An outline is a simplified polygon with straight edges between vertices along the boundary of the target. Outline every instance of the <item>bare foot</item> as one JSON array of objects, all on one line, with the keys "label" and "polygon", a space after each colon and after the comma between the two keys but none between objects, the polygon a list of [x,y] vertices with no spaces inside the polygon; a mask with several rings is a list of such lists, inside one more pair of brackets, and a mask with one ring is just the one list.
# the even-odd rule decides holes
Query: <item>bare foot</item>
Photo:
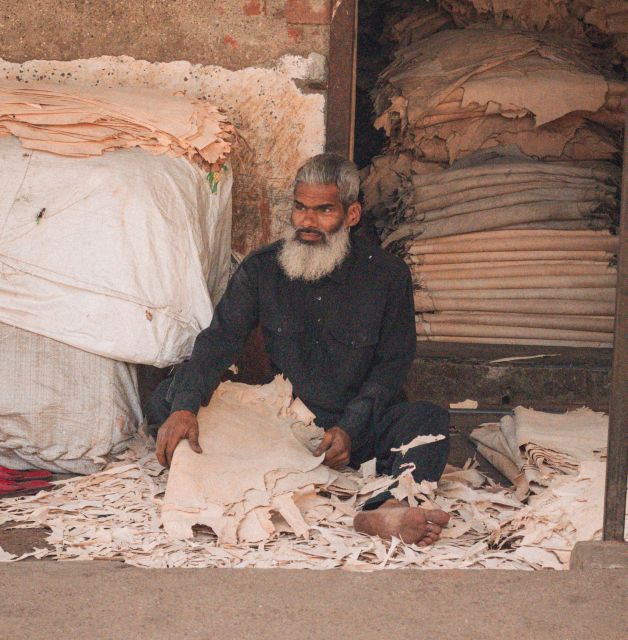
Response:
[{"label": "bare foot", "polygon": [[386,539],[396,537],[408,544],[417,544],[422,547],[432,544],[438,540],[443,527],[448,523],[450,516],[442,510],[429,510],[416,507],[410,507],[406,504],[391,498],[375,510],[359,512],[354,519],[354,527],[356,531]]}]

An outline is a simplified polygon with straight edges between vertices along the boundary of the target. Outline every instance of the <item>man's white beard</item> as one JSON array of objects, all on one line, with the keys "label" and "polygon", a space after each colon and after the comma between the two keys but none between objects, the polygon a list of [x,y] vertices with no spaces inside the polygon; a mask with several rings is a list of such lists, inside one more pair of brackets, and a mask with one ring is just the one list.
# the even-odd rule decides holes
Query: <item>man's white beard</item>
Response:
[{"label": "man's white beard", "polygon": [[294,228],[290,225],[283,234],[284,243],[278,255],[279,264],[286,275],[291,279],[301,279],[307,281],[316,281],[329,274],[345,259],[350,249],[350,241],[349,228],[343,226],[333,234],[325,234],[324,239],[316,243],[312,244],[302,242],[298,239]]}]

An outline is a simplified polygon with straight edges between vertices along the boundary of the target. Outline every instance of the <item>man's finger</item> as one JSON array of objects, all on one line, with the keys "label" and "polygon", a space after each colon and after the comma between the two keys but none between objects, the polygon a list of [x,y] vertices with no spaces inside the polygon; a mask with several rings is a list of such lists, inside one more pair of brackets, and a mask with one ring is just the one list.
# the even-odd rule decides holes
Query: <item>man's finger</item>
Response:
[{"label": "man's finger", "polygon": [[166,447],[166,452],[167,466],[170,467],[172,462],[172,458],[175,450],[181,438],[177,435],[172,434],[168,440]]},{"label": "man's finger", "polygon": [[322,440],[318,447],[314,453],[315,456],[319,456],[330,448],[333,442],[333,437],[329,432],[325,432]]},{"label": "man's finger", "polygon": [[325,462],[331,462],[335,461],[341,457],[345,452],[343,441],[337,437],[333,437],[332,440],[331,445],[328,449],[325,458]]},{"label": "man's finger", "polygon": [[165,452],[165,448],[166,440],[163,436],[164,432],[161,428],[157,433],[156,452],[156,456],[159,463],[163,466],[167,466]]},{"label": "man's finger", "polygon": [[190,446],[193,451],[201,455],[202,451],[199,442],[199,432],[197,428],[191,430],[188,436]]}]

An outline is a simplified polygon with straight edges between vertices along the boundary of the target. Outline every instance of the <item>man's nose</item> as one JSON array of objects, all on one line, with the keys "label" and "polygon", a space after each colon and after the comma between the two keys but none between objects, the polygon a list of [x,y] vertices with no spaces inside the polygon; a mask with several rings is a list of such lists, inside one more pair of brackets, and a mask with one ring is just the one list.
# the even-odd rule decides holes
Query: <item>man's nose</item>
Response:
[{"label": "man's nose", "polygon": [[301,208],[300,212],[302,216],[303,226],[316,226],[318,221],[317,213],[315,209],[308,207],[306,207],[302,209]]}]

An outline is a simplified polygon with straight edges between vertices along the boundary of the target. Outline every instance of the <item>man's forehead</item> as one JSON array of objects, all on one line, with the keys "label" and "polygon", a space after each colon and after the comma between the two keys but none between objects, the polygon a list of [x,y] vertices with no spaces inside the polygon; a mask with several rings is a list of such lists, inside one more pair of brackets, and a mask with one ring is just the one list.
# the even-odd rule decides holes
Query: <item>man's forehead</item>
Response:
[{"label": "man's forehead", "polygon": [[338,188],[335,184],[327,184],[323,183],[319,184],[298,183],[294,192],[294,198],[302,202],[323,201],[333,203],[340,201],[340,198]]}]

